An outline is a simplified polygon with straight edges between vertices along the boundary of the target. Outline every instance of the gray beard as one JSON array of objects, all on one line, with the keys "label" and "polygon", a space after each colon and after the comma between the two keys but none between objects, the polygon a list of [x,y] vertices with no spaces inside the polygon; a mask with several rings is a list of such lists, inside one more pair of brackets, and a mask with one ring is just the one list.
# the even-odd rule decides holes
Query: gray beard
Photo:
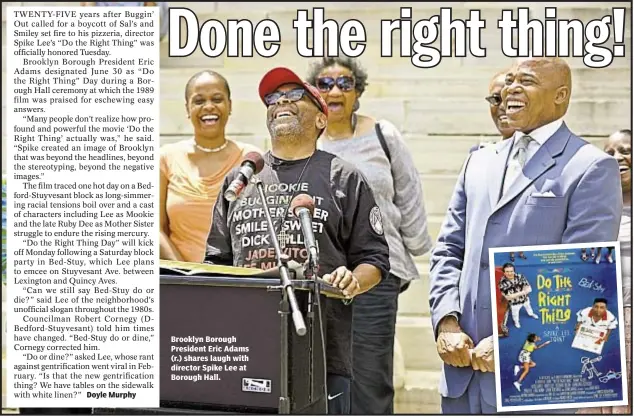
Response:
[{"label": "gray beard", "polygon": [[269,125],[268,129],[271,135],[273,141],[277,141],[286,144],[290,144],[302,142],[303,132],[304,134],[301,124],[297,121],[292,123],[288,123],[276,124],[276,121],[272,121]]}]

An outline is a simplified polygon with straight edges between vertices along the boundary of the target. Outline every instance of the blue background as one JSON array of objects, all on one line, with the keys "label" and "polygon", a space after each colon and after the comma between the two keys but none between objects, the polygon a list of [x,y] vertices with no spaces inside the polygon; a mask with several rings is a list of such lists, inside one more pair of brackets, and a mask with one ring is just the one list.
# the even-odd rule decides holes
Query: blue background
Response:
[{"label": "blue background", "polygon": [[[573,400],[545,402],[540,402],[530,399],[516,399],[541,376],[570,375],[581,376],[581,357],[596,358],[596,354],[571,347],[576,323],[576,315],[579,310],[591,306],[595,298],[602,297],[608,300],[607,309],[618,319],[618,326],[611,334],[602,351],[602,360],[594,364],[596,369],[604,375],[610,370],[621,372],[620,345],[619,332],[622,325],[619,316],[616,271],[616,264],[606,262],[607,248],[603,248],[601,263],[595,265],[595,260],[590,258],[585,263],[581,259],[581,249],[525,251],[526,260],[521,259],[515,251],[515,272],[525,275],[532,287],[530,298],[532,309],[541,319],[530,318],[523,307],[520,312],[520,329],[515,328],[510,311],[507,324],[510,336],[499,339],[499,347],[502,406],[515,406],[610,401],[623,400],[621,378],[600,383],[596,375],[592,380],[596,389],[613,390],[619,396],[601,399],[595,399],[595,390],[588,390],[587,394],[574,396]],[[561,294],[571,294],[570,300],[571,318],[566,324],[542,324],[538,301],[537,274],[552,278],[551,296],[555,291],[554,274],[560,274],[571,278],[572,290]],[[568,330],[570,334],[561,342],[554,342],[532,353],[532,360],[537,364],[530,371],[522,383],[522,392],[517,391],[512,383],[518,379],[522,372],[515,377],[513,373],[514,365],[519,364],[518,355],[529,333],[535,333],[542,338],[538,345],[552,338],[549,336],[544,337],[545,331],[557,329]],[[578,282],[584,277],[600,282],[605,289],[603,292],[578,286]],[[566,261],[548,264],[541,255],[548,254],[567,254],[574,253],[568,256]],[[509,253],[496,253],[494,258],[496,269],[510,261]],[[588,380],[586,372],[583,379]],[[590,248],[586,252],[590,257]],[[612,254],[613,260],[619,260]]]}]

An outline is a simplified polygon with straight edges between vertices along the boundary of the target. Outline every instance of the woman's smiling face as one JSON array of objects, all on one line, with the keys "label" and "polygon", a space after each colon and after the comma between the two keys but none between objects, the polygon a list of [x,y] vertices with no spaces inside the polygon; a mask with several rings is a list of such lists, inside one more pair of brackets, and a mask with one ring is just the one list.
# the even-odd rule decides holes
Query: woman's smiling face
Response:
[{"label": "woman's smiling face", "polygon": [[622,191],[626,193],[631,191],[632,158],[631,153],[631,136],[622,132],[616,132],[609,137],[604,146],[604,151],[615,158],[619,165],[621,180]]},{"label": "woman's smiling face", "polygon": [[187,103],[187,111],[197,136],[206,137],[215,137],[223,133],[228,120],[231,109],[231,102],[229,98],[227,89],[223,80],[213,75],[207,73],[203,73],[193,81],[189,89]]}]

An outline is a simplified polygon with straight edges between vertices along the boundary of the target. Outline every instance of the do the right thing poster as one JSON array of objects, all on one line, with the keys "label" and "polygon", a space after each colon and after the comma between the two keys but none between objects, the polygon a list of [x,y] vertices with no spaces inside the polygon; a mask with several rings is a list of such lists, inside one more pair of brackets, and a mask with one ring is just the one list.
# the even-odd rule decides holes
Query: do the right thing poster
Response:
[{"label": "do the right thing poster", "polygon": [[625,367],[625,353],[621,281],[620,250],[618,242],[507,248],[490,249],[491,278],[495,351],[497,412],[626,405],[627,401],[627,375]]}]

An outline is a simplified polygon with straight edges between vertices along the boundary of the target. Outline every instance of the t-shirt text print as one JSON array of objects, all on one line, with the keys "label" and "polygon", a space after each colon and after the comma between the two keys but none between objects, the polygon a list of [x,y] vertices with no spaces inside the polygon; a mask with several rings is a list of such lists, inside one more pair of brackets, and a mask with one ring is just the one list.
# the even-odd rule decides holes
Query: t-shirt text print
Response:
[{"label": "t-shirt text print", "polygon": [[[257,195],[240,199],[231,215],[230,224],[234,226],[236,236],[240,238],[240,243],[246,254],[242,267],[258,268],[266,270],[275,267],[275,251],[271,238],[264,208],[261,197]],[[308,257],[300,221],[291,211],[290,207],[291,201],[295,195],[309,192],[309,185],[306,181],[298,184],[265,184],[264,187],[269,214],[272,219],[278,241],[283,253],[289,256],[292,260],[305,261]],[[311,196],[315,205],[312,220],[313,232],[317,240],[324,232],[324,225],[328,220],[330,212],[325,204],[326,200],[321,196]]]}]

